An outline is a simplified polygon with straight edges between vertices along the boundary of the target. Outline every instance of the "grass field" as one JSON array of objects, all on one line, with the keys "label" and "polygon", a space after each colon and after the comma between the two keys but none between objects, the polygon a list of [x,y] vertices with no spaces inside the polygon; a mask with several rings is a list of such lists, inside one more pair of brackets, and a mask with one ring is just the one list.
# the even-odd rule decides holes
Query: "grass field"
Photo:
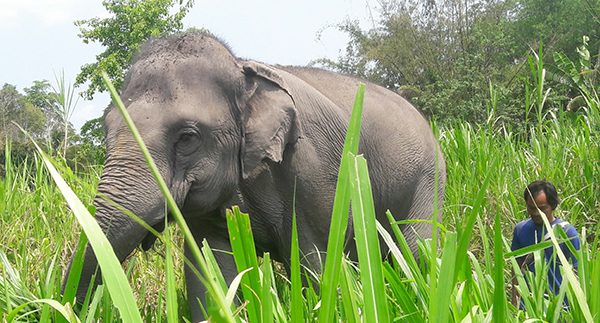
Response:
[{"label": "grass field", "polygon": [[[233,249],[239,268],[249,268],[230,288],[221,282],[208,248],[202,246],[197,256],[205,267],[204,273],[217,278],[210,289],[215,301],[207,310],[218,321],[324,321],[341,320],[347,322],[399,321],[420,322],[523,321],[534,318],[551,321],[600,321],[600,292],[594,282],[600,282],[600,258],[597,254],[600,205],[600,101],[594,92],[586,95],[588,110],[572,113],[555,110],[542,113],[545,89],[542,76],[524,104],[535,118],[527,134],[519,136],[496,124],[492,107],[488,125],[474,126],[464,123],[435,127],[447,164],[448,180],[439,239],[421,242],[423,264],[417,264],[407,251],[398,229],[391,233],[378,232],[390,242],[394,235],[400,244],[390,243],[392,261],[386,262],[361,256],[358,264],[349,262],[339,254],[328,257],[325,272],[315,280],[323,293],[318,294],[312,285],[303,286],[296,254],[292,254],[292,276],[288,279],[268,257],[257,259],[249,235],[244,233],[248,225],[247,217],[233,209],[229,217],[230,232],[242,241]],[[111,322],[119,318],[124,321],[177,322],[187,314],[182,267],[181,247],[185,239],[185,232],[181,225],[171,225],[151,252],[136,252],[122,267],[131,287],[117,294],[112,286],[118,285],[120,267],[112,265],[108,254],[107,266],[113,266],[115,277],[105,277],[106,284],[89,297],[83,307],[71,308],[72,297],[60,295],[62,276],[79,237],[80,227],[67,205],[67,201],[80,220],[90,215],[75,206],[78,201],[64,192],[69,186],[85,206],[91,206],[101,167],[94,167],[71,172],[59,158],[38,157],[15,165],[8,157],[4,165],[5,175],[0,182],[0,316],[3,320],[31,321]],[[516,263],[509,247],[513,225],[526,217],[522,193],[527,183],[544,177],[557,185],[562,201],[558,215],[573,224],[583,237],[577,276],[567,273],[559,295],[543,297],[548,284],[541,273],[529,279],[529,286],[518,274],[525,307],[522,311],[510,304],[510,284]],[[336,200],[339,212],[334,217],[332,227],[341,227],[351,199],[355,221],[361,221],[366,230],[357,237],[357,246],[365,255],[372,251],[378,234],[369,199],[368,171],[363,157],[355,156],[358,131],[356,125],[349,130]],[[54,165],[67,186],[57,185],[45,163]],[[340,232],[333,231],[329,241],[343,241]],[[231,301],[239,286],[241,302]],[[570,308],[563,307],[562,296],[569,300]],[[527,250],[539,255],[541,247]],[[94,240],[93,228],[89,228],[88,237]],[[494,105],[492,87],[490,105]],[[540,268],[544,260],[537,259]]]}]

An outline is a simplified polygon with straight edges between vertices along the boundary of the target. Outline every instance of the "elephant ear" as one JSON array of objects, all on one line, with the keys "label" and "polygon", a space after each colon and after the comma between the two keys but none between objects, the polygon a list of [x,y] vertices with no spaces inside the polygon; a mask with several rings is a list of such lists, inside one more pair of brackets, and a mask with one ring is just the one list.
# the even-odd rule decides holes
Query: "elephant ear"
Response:
[{"label": "elephant ear", "polygon": [[241,151],[241,171],[244,179],[255,176],[267,168],[266,162],[270,161],[280,163],[283,159],[284,152],[287,146],[295,143],[302,135],[296,108],[293,97],[284,79],[279,75],[277,71],[265,65],[249,61],[244,63],[242,67],[246,80],[246,88],[245,99],[241,107],[243,137]]}]

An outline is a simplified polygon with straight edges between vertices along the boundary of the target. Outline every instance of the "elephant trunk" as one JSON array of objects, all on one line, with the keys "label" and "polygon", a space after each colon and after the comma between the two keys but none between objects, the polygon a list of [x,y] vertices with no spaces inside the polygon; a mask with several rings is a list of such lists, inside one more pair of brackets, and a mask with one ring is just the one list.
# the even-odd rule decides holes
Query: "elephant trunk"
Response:
[{"label": "elephant trunk", "polygon": [[[96,208],[96,219],[112,246],[114,251],[120,262],[123,262],[142,241],[148,235],[148,231],[128,216],[117,209],[114,204],[119,205],[132,212],[151,226],[156,226],[164,221],[164,200],[154,179],[145,165],[139,158],[129,159],[110,159],[106,161],[105,168],[98,189],[98,195],[95,199],[94,204]],[[84,299],[92,277],[96,271],[97,260],[89,243],[85,251],[84,262],[77,294],[77,300],[81,303]],[[101,280],[99,270],[93,285],[99,284]],[[66,278],[69,275],[73,261],[71,258]]]}]

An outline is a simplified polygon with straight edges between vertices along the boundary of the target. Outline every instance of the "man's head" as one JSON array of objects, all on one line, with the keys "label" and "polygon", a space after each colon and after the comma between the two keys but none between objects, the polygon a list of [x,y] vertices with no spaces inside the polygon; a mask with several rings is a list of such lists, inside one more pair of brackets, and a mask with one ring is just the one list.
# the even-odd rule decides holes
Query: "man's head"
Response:
[{"label": "man's head", "polygon": [[554,220],[553,212],[559,204],[558,195],[556,189],[553,184],[544,180],[539,181],[534,181],[528,185],[524,192],[524,199],[527,205],[527,211],[532,220],[536,225],[540,225],[543,223],[542,214],[539,213],[538,209],[542,211],[550,223]]}]

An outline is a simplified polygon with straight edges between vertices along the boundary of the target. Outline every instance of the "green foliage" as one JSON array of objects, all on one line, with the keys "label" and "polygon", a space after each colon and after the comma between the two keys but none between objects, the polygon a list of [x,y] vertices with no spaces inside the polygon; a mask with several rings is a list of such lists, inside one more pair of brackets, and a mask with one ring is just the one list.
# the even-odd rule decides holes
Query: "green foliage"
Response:
[{"label": "green foliage", "polygon": [[[55,89],[48,81],[34,81],[31,87],[25,88],[23,93],[19,92],[14,85],[6,84],[0,90],[0,143],[3,147],[6,142],[11,142],[11,151],[13,160],[22,161],[33,158],[34,153],[34,147],[24,134],[19,130],[16,124],[22,127],[51,154],[59,154],[69,162],[71,167],[103,164],[105,155],[103,144],[104,132],[101,118],[88,121],[82,128],[80,137],[76,132],[69,120],[74,110],[77,100],[74,89],[65,83],[64,78],[59,78]],[[5,157],[5,152],[0,150],[0,165]]]},{"label": "green foliage", "polygon": [[599,53],[600,45],[600,5],[597,1],[581,0],[570,0],[566,1],[552,0],[528,0],[515,2],[518,7],[512,27],[516,40],[531,47],[532,41],[540,40],[544,43],[547,52],[562,52],[572,59],[576,59],[577,55],[576,49],[580,44],[581,37],[587,35],[592,41],[590,48],[594,54]]},{"label": "green foliage", "polygon": [[49,159],[43,152],[40,147],[36,146],[47,169],[59,189],[76,217],[87,237],[97,259],[102,272],[103,281],[110,293],[114,306],[118,308],[120,314],[123,320],[127,322],[140,322],[142,321],[130,286],[110,243],[102,231],[99,225],[81,201],[65,181]]},{"label": "green foliage", "polygon": [[13,123],[19,124],[36,138],[43,138],[45,122],[45,116],[42,110],[36,106],[18,91],[14,85],[5,84],[0,91],[0,125],[2,128],[0,142],[3,143],[10,140],[22,142],[26,140],[23,135]]},{"label": "green foliage", "polygon": [[[24,95],[18,91],[14,85],[6,84],[0,89],[0,145],[4,147],[7,142],[12,142],[12,158],[17,161],[22,161],[34,155],[33,147],[23,133],[18,129],[17,124],[24,128],[33,137],[39,140],[46,140],[53,129],[48,126],[47,119],[53,117],[50,115],[46,116],[45,111],[52,111],[48,107],[49,103],[44,99],[50,97],[48,90],[49,85],[44,81],[36,81],[31,89],[26,89],[27,95]],[[4,159],[6,154],[2,151],[0,154],[0,164]]]},{"label": "green foliage", "polygon": [[78,162],[89,165],[103,165],[104,163],[106,153],[104,145],[105,136],[104,121],[104,117],[100,117],[89,120],[81,127],[79,136],[80,142],[77,152],[76,159]]},{"label": "green foliage", "polygon": [[39,81],[34,81],[30,88],[24,88],[26,100],[43,111],[46,118],[45,131],[46,136],[55,130],[60,127],[62,121],[57,106],[56,97],[50,84],[47,80],[43,80]]},{"label": "green foliage", "polygon": [[[182,1],[168,0],[104,0],[103,5],[111,16],[103,19],[97,18],[76,21],[75,25],[80,28],[80,36],[84,43],[96,42],[105,47],[105,51],[98,55],[94,63],[85,64],[76,78],[76,86],[89,82],[88,88],[84,94],[87,99],[91,99],[95,93],[108,90],[101,79],[100,71],[106,71],[110,78],[115,84],[118,89],[122,83],[133,56],[142,44],[150,38],[179,31],[183,28],[182,20],[193,4],[193,0]],[[175,13],[170,12],[175,9]]]},{"label": "green foliage", "polygon": [[[400,0],[381,2],[381,19],[373,29],[362,30],[357,22],[347,21],[338,27],[350,37],[346,52],[337,61],[320,60],[315,63],[374,81],[402,94],[429,116],[446,123],[458,120],[481,124],[487,122],[488,116],[482,107],[488,100],[488,84],[493,82],[497,96],[496,125],[506,125],[519,134],[527,131],[522,99],[525,95],[523,83],[534,86],[527,69],[527,58],[532,49],[537,49],[542,42],[550,59],[557,52],[576,62],[582,37],[587,34],[588,70],[597,76],[600,62],[595,54],[600,52],[600,2],[584,0],[551,1],[539,0],[495,0],[491,1],[475,0],[462,1],[454,0],[430,1]],[[557,72],[546,80],[557,91],[549,94],[543,111],[563,109],[577,93]],[[550,70],[561,62],[548,59]]]},{"label": "green foliage", "polygon": [[[360,322],[388,316],[395,321],[420,322],[428,321],[471,322],[507,321],[592,322],[600,316],[600,293],[596,285],[600,276],[600,257],[598,253],[600,226],[596,215],[600,210],[598,179],[600,171],[600,100],[596,92],[582,93],[586,113],[573,114],[562,111],[538,113],[536,109],[543,106],[549,92],[556,91],[545,83],[543,54],[532,56],[529,72],[536,81],[525,99],[536,116],[525,136],[517,136],[507,128],[489,123],[476,126],[461,121],[436,127],[448,172],[443,223],[433,214],[432,223],[439,228],[439,239],[419,240],[419,259],[413,256],[397,221],[387,212],[392,231],[388,232],[375,220],[368,183],[368,171],[365,160],[348,152],[357,148],[360,128],[360,98],[355,107],[345,149],[336,197],[338,205],[349,206],[343,198],[352,198],[354,227],[363,226],[365,230],[357,233],[357,247],[362,250],[358,264],[351,262],[340,251],[337,258],[330,253],[326,261],[337,260],[335,278],[327,278],[327,265],[323,276],[315,274],[303,285],[297,277],[288,282],[267,253],[261,261],[253,248],[248,216],[235,209],[227,214],[236,261],[241,271],[230,286],[226,286],[206,242],[196,260],[201,266],[201,277],[208,285],[212,301],[208,311],[213,321],[290,321],[294,312],[290,307],[299,307],[307,321],[317,321],[327,309],[330,321]],[[86,298],[82,307],[71,310],[72,291],[63,298],[60,294],[61,273],[69,260],[64,256],[76,240],[77,234],[71,212],[65,205],[62,193],[80,218],[87,215],[82,205],[91,205],[98,177],[93,173],[75,174],[66,165],[64,159],[33,158],[27,162],[13,163],[10,146],[6,144],[5,177],[0,179],[0,225],[4,230],[0,238],[0,319],[21,321],[117,321],[119,301],[114,288],[101,286]],[[562,202],[556,212],[575,226],[581,234],[581,250],[575,253],[579,263],[577,274],[565,266],[565,279],[558,296],[550,292],[545,273],[544,248],[565,241],[560,231],[554,232],[549,242],[511,252],[507,241],[516,222],[527,217],[521,195],[523,187],[532,180],[545,177],[557,185]],[[124,271],[118,265],[111,270],[119,276],[126,274],[138,301],[126,305],[131,321],[137,319],[136,311],[147,321],[163,321],[168,307],[169,321],[177,320],[185,291],[180,273],[175,271],[188,261],[174,242],[181,241],[181,234],[173,239],[154,232],[159,238],[158,252],[132,255]],[[506,302],[507,284],[514,272],[525,308],[521,309]],[[521,272],[514,257],[533,253],[536,273]],[[378,239],[391,251],[386,262],[374,256]],[[331,236],[343,241],[345,229],[334,222]],[[489,112],[497,106],[495,88],[487,84],[490,93]],[[580,67],[566,56],[564,66]],[[161,257],[165,244],[169,244],[168,257]],[[330,287],[330,301],[325,302],[326,286]],[[188,243],[190,239],[185,226],[181,227]],[[563,307],[563,296],[569,301],[569,308]],[[161,184],[165,196],[169,198],[168,188]],[[136,137],[135,127],[124,113]],[[177,207],[171,204],[171,212],[178,213]],[[236,293],[241,302],[233,303]],[[373,235],[376,226],[380,239]]]}]

